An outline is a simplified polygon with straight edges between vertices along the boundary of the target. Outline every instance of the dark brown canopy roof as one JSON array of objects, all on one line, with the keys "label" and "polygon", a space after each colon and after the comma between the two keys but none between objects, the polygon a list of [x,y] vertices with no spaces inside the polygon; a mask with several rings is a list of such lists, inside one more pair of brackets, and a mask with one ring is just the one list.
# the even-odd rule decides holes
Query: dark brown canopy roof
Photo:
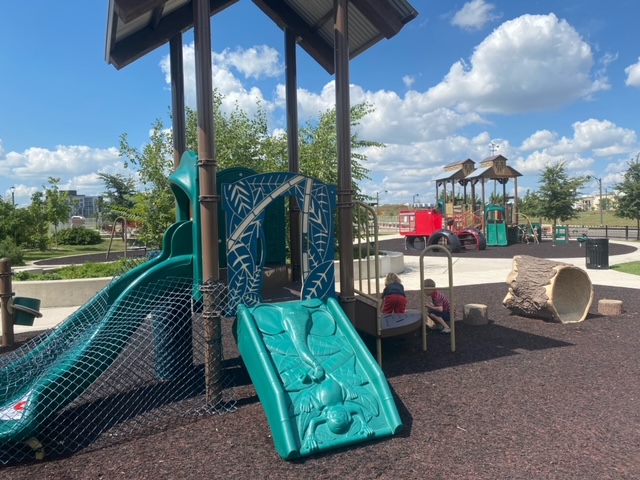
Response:
[{"label": "dark brown canopy roof", "polygon": [[[193,6],[191,0],[109,0],[106,51],[106,61],[120,69],[169,41],[172,36],[193,27]],[[331,74],[335,72],[334,53],[333,0],[253,0],[256,5],[282,29],[289,28],[295,33],[300,46]],[[405,0],[351,0],[349,6],[349,57],[353,58],[384,38],[390,38],[397,34],[405,24],[417,16],[417,11]],[[211,16],[218,13],[239,0],[209,0]]]}]

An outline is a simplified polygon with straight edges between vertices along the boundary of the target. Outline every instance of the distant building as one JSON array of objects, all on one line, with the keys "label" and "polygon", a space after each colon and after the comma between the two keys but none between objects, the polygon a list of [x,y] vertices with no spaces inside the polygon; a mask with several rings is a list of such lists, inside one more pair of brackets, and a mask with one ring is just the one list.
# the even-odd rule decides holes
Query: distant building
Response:
[{"label": "distant building", "polygon": [[610,210],[615,208],[616,203],[616,199],[615,194],[610,193],[606,193],[601,196],[599,195],[585,196],[587,195],[581,197],[575,207],[576,208],[587,211],[590,210],[600,210],[600,201],[602,198],[603,206],[603,210]]},{"label": "distant building", "polygon": [[86,218],[94,218],[99,212],[99,205],[102,198],[101,196],[78,195],[76,190],[61,190],[61,193],[66,193],[68,194],[72,204],[71,216],[80,216]]}]

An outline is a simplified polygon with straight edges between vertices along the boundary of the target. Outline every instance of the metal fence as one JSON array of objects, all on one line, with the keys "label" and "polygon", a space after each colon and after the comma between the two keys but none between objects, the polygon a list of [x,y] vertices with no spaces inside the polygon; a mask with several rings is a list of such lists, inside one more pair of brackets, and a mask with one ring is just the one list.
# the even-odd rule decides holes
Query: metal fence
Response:
[{"label": "metal fence", "polygon": [[[593,238],[605,238],[630,241],[640,241],[640,232],[637,227],[627,226],[586,226],[568,225],[569,237],[574,239],[583,235]],[[397,216],[380,216],[378,220],[379,230],[383,233],[398,232],[399,225]],[[543,231],[543,238],[550,238],[551,227],[545,224]]]},{"label": "metal fence", "polygon": [[601,226],[597,227],[589,226],[569,226],[569,236],[572,238],[576,238],[585,235],[591,238],[605,238],[630,241],[640,240],[640,233],[637,227],[622,226],[622,227]]}]

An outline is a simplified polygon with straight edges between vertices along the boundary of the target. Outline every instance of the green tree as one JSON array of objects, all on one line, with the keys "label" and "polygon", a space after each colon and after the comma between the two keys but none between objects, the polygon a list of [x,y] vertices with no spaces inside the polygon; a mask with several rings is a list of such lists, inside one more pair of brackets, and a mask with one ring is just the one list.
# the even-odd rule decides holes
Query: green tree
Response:
[{"label": "green tree", "polygon": [[48,223],[49,218],[47,204],[44,192],[39,192],[34,193],[31,197],[31,203],[28,208],[18,210],[25,212],[22,216],[25,228],[24,237],[20,240],[27,248],[38,249],[45,252],[49,246]]},{"label": "green tree", "polygon": [[114,175],[106,173],[99,173],[98,176],[105,184],[105,191],[100,208],[104,219],[112,221],[118,216],[117,211],[123,211],[130,210],[135,206],[132,197],[136,192],[136,185],[133,176],[126,177],[121,174]]},{"label": "green tree", "polygon": [[[337,185],[338,181],[338,170],[336,116],[335,107],[321,114],[318,120],[313,122],[308,122],[299,130],[299,152],[301,173],[319,179],[328,184]],[[353,188],[355,200],[366,201],[361,193],[358,182],[368,178],[368,171],[364,165],[366,160],[365,149],[373,147],[384,148],[384,144],[360,139],[357,127],[363,118],[374,111],[373,106],[367,103],[360,103],[350,108],[351,141],[352,190]],[[287,164],[280,167],[286,171]]]},{"label": "green tree", "polygon": [[[242,167],[251,169],[259,173],[282,170],[276,166],[277,160],[272,154],[274,150],[273,142],[278,143],[281,139],[272,137],[269,133],[267,118],[267,113],[260,103],[258,103],[256,112],[252,118],[236,104],[234,108],[228,115],[222,109],[223,96],[216,91],[214,97],[215,149],[217,165],[219,170],[235,167]],[[188,150],[198,152],[197,125],[197,111],[186,108],[186,145]],[[284,143],[286,160],[286,137]]]},{"label": "green tree", "polygon": [[538,212],[539,216],[552,222],[552,232],[554,232],[558,221],[565,222],[578,216],[575,206],[579,198],[580,190],[586,181],[585,177],[571,178],[568,176],[564,162],[559,162],[555,164],[546,166],[543,170],[539,181],[540,187],[538,194]]},{"label": "green tree", "polygon": [[[135,206],[129,209],[122,209],[122,213],[130,218],[141,221],[141,239],[149,244],[159,245],[164,232],[175,219],[174,202],[167,178],[173,169],[173,151],[171,134],[164,126],[161,120],[156,120],[152,127],[150,141],[141,152],[129,144],[126,133],[121,136],[120,155],[125,158],[125,166],[137,169],[145,190],[134,197]],[[285,134],[269,135],[266,110],[260,105],[252,118],[237,105],[231,113],[225,114],[221,108],[223,97],[214,92],[215,145],[218,170],[239,166],[251,169],[259,173],[288,170],[287,139]],[[337,142],[335,109],[322,113],[316,121],[307,123],[299,132],[300,169],[302,173],[319,179],[330,184],[337,184]],[[357,183],[366,178],[368,172],[363,163],[366,159],[364,148],[384,146],[380,143],[361,140],[356,128],[364,116],[373,111],[373,106],[364,103],[351,107],[352,184],[356,200],[364,200]],[[189,150],[197,151],[197,111],[186,108],[186,145]]]},{"label": "green tree", "polygon": [[528,190],[527,191],[524,197],[519,197],[518,202],[518,207],[519,211],[528,217],[532,218],[541,216],[540,213],[540,200],[536,192],[532,192]]},{"label": "green tree", "polygon": [[489,197],[489,204],[501,206],[505,204],[506,202],[505,196],[502,193],[492,192]]},{"label": "green tree", "polygon": [[[328,184],[337,185],[338,181],[338,154],[336,109],[332,108],[322,113],[316,121],[309,121],[299,129],[299,157],[301,173],[318,179]],[[365,149],[373,147],[384,148],[384,144],[361,139],[357,128],[363,118],[374,110],[370,104],[362,103],[351,107],[350,112],[351,140],[351,187],[354,194],[352,200],[366,202],[371,199],[361,193],[359,182],[368,178],[368,171],[364,165],[366,160]],[[357,209],[354,213],[354,236],[358,224],[367,225],[369,220],[367,213],[363,210]],[[288,171],[286,149],[280,149],[281,154],[279,170]],[[339,222],[335,220],[335,239],[339,239],[340,231]],[[282,135],[281,140],[286,143],[286,136]],[[356,216],[360,213],[360,219]]]},{"label": "green tree", "polygon": [[126,133],[121,136],[120,149],[120,155],[125,158],[125,167],[136,168],[144,189],[132,198],[134,205],[130,209],[123,206],[111,210],[118,215],[124,216],[128,221],[133,220],[139,223],[140,230],[138,235],[141,241],[153,249],[161,246],[162,237],[167,228],[175,221],[175,201],[169,185],[168,177],[173,169],[172,145],[170,137],[161,120],[157,119],[153,125],[149,143],[140,151],[129,144]]},{"label": "green tree", "polygon": [[43,186],[45,194],[46,216],[47,221],[53,225],[54,229],[54,236],[57,246],[57,238],[58,226],[60,223],[69,221],[72,207],[69,194],[66,192],[60,192],[58,185],[61,178],[48,177],[49,187]]},{"label": "green tree", "polygon": [[10,200],[5,200],[0,197],[0,242],[6,238],[14,238],[13,234],[16,224],[15,207]]},{"label": "green tree", "polygon": [[624,180],[620,183],[616,185],[617,194],[615,204],[615,215],[621,218],[626,218],[636,220],[636,226],[640,230],[640,153],[635,158],[628,163],[629,167],[624,175]]}]

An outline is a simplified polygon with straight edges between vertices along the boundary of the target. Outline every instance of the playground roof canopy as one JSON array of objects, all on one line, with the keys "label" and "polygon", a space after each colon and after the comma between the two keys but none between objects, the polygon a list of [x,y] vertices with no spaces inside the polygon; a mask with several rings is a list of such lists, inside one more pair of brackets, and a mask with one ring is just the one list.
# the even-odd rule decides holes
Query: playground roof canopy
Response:
[{"label": "playground roof canopy", "polygon": [[522,174],[507,165],[507,158],[501,155],[498,155],[486,158],[479,163],[481,167],[475,170],[464,178],[468,180],[485,179],[493,179],[502,180],[522,176]]},{"label": "playground roof canopy", "polygon": [[[166,43],[175,35],[193,28],[193,0],[109,0],[105,60],[120,69]],[[258,7],[282,29],[292,29],[300,46],[331,74],[335,72],[334,51],[333,0],[252,0]],[[349,59],[353,58],[384,38],[390,38],[396,35],[404,25],[416,17],[418,13],[406,0],[349,0]],[[209,0],[211,16],[232,5],[239,0]]]},{"label": "playground roof canopy", "polygon": [[464,178],[469,180],[478,179],[494,179],[513,178],[518,177],[523,175],[511,167],[504,167],[503,171],[499,173],[495,171],[493,166],[488,166],[477,169]]},{"label": "playground roof canopy", "polygon": [[443,172],[435,177],[434,181],[438,182],[442,182],[450,180],[457,180],[461,179],[466,178],[465,175],[464,170],[461,168],[457,170],[450,170]]}]

